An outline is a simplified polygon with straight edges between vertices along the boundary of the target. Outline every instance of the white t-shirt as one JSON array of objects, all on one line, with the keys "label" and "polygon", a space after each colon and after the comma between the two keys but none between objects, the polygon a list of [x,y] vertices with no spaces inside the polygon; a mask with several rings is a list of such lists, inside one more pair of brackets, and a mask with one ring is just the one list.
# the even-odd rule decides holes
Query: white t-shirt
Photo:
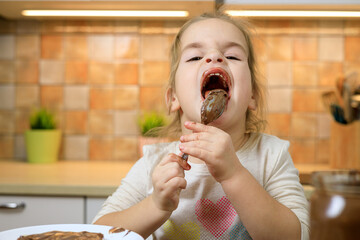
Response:
[{"label": "white t-shirt", "polygon": [[[186,189],[181,191],[179,205],[168,220],[147,239],[176,239],[180,240],[191,239],[242,239],[247,240],[251,238],[225,194],[220,184],[216,182],[209,172],[205,164],[196,164],[189,162],[191,170],[184,172],[187,183]],[[302,240],[309,239],[308,203],[305,197],[303,189],[299,181],[298,172],[293,163],[288,151],[289,143],[274,136],[263,134],[257,135],[252,133],[251,138],[255,140],[255,144],[246,144],[236,153],[241,163],[254,177],[265,190],[275,199],[293,211],[301,222]],[[170,153],[179,153],[178,146],[180,142],[173,142],[144,146],[144,156],[138,160],[123,180],[117,190],[106,201],[94,220],[95,221],[102,216],[112,212],[124,210],[138,203],[148,196],[153,193],[152,178],[152,172],[157,163],[165,156]],[[274,222],[277,217],[274,211]]]}]

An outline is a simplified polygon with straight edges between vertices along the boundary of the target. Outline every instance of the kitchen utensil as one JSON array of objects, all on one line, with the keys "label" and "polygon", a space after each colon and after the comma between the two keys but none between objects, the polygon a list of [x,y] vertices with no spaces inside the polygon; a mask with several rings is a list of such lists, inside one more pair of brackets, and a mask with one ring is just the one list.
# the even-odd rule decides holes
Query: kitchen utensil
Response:
[{"label": "kitchen utensil", "polygon": [[347,121],[344,116],[344,111],[342,107],[337,104],[331,104],[330,106],[330,110],[333,117],[336,122],[343,124],[347,124]]},{"label": "kitchen utensil", "polygon": [[[214,121],[220,117],[224,111],[225,110],[228,99],[228,95],[226,91],[222,89],[214,89],[209,92],[206,98],[203,102],[201,109],[201,123],[206,125]],[[183,153],[182,157],[185,161],[186,160],[188,159],[188,155]]]},{"label": "kitchen utensil", "polygon": [[343,84],[343,101],[344,117],[347,123],[351,123],[353,120],[353,109],[351,106],[351,98],[352,92],[350,84],[346,81]]}]

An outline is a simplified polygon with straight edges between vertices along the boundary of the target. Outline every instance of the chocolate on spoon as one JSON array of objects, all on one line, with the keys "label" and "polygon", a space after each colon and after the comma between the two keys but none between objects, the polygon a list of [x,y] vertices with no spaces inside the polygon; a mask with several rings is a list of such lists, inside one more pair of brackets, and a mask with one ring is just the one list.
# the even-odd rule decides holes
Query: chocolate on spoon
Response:
[{"label": "chocolate on spoon", "polygon": [[[206,125],[214,121],[220,117],[224,111],[225,110],[228,99],[228,95],[226,91],[222,89],[214,89],[209,92],[204,101],[201,108],[201,123]],[[183,153],[182,157],[185,161],[188,159],[188,155]]]}]

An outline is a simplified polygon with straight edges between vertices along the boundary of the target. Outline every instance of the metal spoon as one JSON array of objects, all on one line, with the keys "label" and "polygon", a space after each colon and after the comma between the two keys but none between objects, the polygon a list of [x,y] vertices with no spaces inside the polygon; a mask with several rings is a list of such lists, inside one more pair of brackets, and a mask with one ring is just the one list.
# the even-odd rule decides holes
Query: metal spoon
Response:
[{"label": "metal spoon", "polygon": [[[204,101],[201,108],[201,123],[206,125],[214,121],[220,117],[224,111],[225,110],[228,99],[228,95],[226,91],[222,89],[214,89],[209,92]],[[183,154],[182,157],[186,162],[188,158],[188,154]]]}]

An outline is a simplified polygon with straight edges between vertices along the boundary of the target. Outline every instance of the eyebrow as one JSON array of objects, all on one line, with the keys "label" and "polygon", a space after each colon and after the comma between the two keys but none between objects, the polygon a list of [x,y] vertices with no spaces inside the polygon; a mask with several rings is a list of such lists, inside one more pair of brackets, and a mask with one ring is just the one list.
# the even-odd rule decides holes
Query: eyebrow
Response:
[{"label": "eyebrow", "polygon": [[[248,52],[244,46],[236,42],[230,41],[226,43],[223,46],[223,48],[238,47],[242,49],[247,55],[248,53]],[[203,44],[200,42],[195,42],[191,43],[185,46],[182,50],[183,51],[188,50],[186,49],[197,48],[202,48],[204,44]]]}]

